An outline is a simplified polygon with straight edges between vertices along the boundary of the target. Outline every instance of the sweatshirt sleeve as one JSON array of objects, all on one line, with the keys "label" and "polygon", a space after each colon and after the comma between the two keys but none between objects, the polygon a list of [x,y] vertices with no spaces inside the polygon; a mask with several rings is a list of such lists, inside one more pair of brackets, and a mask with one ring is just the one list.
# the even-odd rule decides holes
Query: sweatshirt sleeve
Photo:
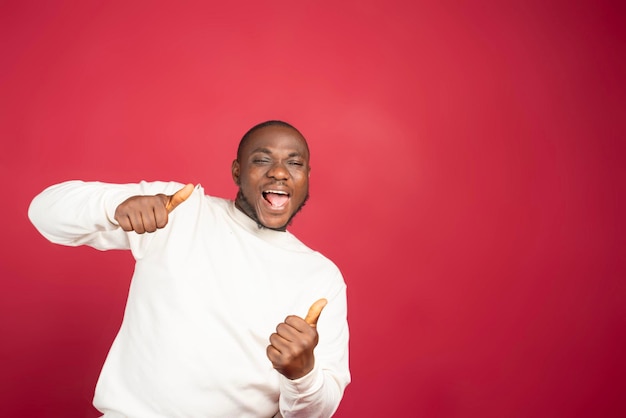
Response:
[{"label": "sweatshirt sleeve", "polygon": [[349,334],[347,320],[346,288],[342,278],[342,289],[333,297],[329,301],[318,321],[319,342],[315,350],[315,365],[313,370],[308,374],[298,379],[291,380],[280,374],[280,390],[279,407],[281,415],[285,418],[327,418],[332,416],[337,409],[343,396],[345,388],[350,382],[348,347]]},{"label": "sweatshirt sleeve", "polygon": [[35,228],[47,239],[53,243],[70,246],[88,245],[100,250],[121,249],[130,249],[137,250],[147,241],[150,234],[127,233],[120,228],[114,218],[115,211],[118,205],[131,196],[174,192],[180,184],[159,182],[151,183],[143,182],[136,184],[112,184],[97,182],[86,182],[75,180],[54,185],[46,189],[34,198],[29,207],[28,215]]}]

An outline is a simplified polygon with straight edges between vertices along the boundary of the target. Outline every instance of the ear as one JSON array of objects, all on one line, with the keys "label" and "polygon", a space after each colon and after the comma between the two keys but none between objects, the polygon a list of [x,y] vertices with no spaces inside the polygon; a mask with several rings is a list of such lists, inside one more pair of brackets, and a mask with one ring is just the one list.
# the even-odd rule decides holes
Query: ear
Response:
[{"label": "ear", "polygon": [[239,162],[236,158],[232,163],[231,170],[232,177],[236,185],[240,186],[240,166]]}]

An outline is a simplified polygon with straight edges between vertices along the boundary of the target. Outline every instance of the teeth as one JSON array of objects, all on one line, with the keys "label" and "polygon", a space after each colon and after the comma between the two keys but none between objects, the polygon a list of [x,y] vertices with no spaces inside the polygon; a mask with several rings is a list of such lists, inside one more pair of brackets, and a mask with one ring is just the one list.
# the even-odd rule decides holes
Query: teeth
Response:
[{"label": "teeth", "polygon": [[288,195],[288,193],[283,191],[269,190],[262,192],[265,193],[271,193],[284,195]]}]

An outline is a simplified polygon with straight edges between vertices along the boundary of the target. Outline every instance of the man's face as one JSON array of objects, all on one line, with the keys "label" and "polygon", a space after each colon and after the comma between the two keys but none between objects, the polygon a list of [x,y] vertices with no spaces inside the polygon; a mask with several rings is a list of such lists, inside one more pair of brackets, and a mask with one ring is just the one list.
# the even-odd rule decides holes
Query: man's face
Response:
[{"label": "man's face", "polygon": [[264,227],[277,230],[285,230],[291,219],[299,210],[308,197],[309,165],[309,154],[305,139],[296,131],[285,126],[273,125],[255,130],[244,144],[241,152],[240,159],[233,161],[232,168],[233,179],[240,188],[236,201],[237,207]]}]

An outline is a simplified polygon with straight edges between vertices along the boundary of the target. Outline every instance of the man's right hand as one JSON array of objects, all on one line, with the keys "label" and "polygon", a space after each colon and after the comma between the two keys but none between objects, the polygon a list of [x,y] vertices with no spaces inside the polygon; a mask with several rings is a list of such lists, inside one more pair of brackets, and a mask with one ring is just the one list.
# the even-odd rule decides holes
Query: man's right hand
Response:
[{"label": "man's right hand", "polygon": [[168,222],[168,214],[174,210],[178,205],[186,200],[191,194],[194,188],[194,184],[188,184],[172,195],[159,194],[151,196],[134,196],[129,198],[120,204],[116,209],[114,217],[120,226],[125,231],[134,231],[139,234],[147,232],[153,232],[157,229],[165,227]]}]

